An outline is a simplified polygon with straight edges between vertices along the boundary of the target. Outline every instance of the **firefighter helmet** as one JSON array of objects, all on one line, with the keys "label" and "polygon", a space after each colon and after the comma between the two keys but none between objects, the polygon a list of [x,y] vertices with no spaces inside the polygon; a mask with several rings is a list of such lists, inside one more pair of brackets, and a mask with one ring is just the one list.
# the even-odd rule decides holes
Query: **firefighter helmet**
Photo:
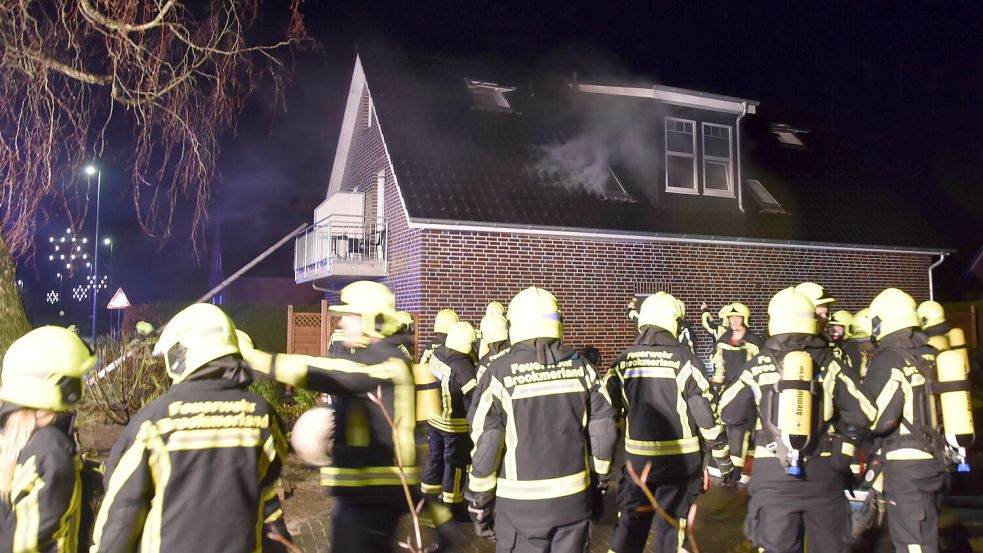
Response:
[{"label": "firefighter helmet", "polygon": [[677,308],[677,314],[679,319],[684,319],[686,312],[686,307],[685,303],[677,298],[674,298]]},{"label": "firefighter helmet", "polygon": [[486,315],[495,313],[504,317],[505,315],[505,308],[500,302],[496,301],[491,301],[486,307]]},{"label": "firefighter helmet", "polygon": [[166,370],[175,383],[179,383],[196,371],[210,362],[221,357],[240,354],[237,335],[231,319],[217,306],[207,303],[196,303],[177,313],[164,327],[160,337],[153,350],[154,356],[163,356]]},{"label": "firefighter helmet", "polygon": [[807,296],[799,292],[794,288],[787,288],[778,292],[771,300],[768,307],[769,323],[769,334],[773,335],[794,333],[817,334],[819,329],[815,314],[815,306]]},{"label": "firefighter helmet", "polygon": [[329,311],[340,314],[354,314],[362,317],[364,334],[376,338],[383,338],[391,335],[398,331],[403,326],[398,321],[395,308],[395,296],[387,286],[373,281],[356,281],[344,287],[340,292],[339,297],[341,304],[329,306]]},{"label": "firefighter helmet", "polygon": [[879,339],[902,329],[921,326],[915,300],[909,295],[898,288],[888,288],[877,295],[871,303],[869,309],[872,325],[872,337]]},{"label": "firefighter helmet", "polygon": [[414,319],[412,314],[408,312],[404,311],[397,311],[394,317],[397,324],[400,325],[400,331],[412,331],[414,323]]},{"label": "firefighter helmet", "polygon": [[243,331],[239,329],[235,329],[235,332],[237,339],[238,346],[241,353],[257,349],[256,348],[251,338],[248,334]]},{"label": "firefighter helmet", "polygon": [[71,411],[82,395],[81,377],[96,364],[97,358],[77,334],[65,328],[54,326],[43,326],[29,332],[12,343],[3,357],[0,379],[0,402],[31,408],[62,412]]},{"label": "firefighter helmet", "polygon": [[917,311],[921,324],[922,328],[932,327],[945,322],[945,315],[943,306],[939,303],[935,301],[930,300],[918,304]]},{"label": "firefighter helmet", "polygon": [[476,334],[474,328],[470,323],[461,321],[452,325],[448,332],[444,345],[449,349],[468,355],[473,351],[473,346],[476,339]]},{"label": "firefighter helmet", "polygon": [[480,325],[480,330],[482,342],[486,344],[508,340],[508,323],[505,317],[500,314],[491,313],[482,318]]},{"label": "firefighter helmet", "polygon": [[806,296],[812,302],[815,307],[834,304],[836,300],[827,293],[823,286],[813,282],[804,282],[794,287],[795,291]]},{"label": "firefighter helmet", "polygon": [[726,323],[730,316],[738,316],[743,317],[745,326],[747,326],[750,316],[750,309],[744,304],[739,302],[735,302],[725,306],[720,310],[719,315],[722,321]]},{"label": "firefighter helmet", "polygon": [[451,309],[447,308],[438,312],[435,318],[434,327],[434,332],[446,334],[452,325],[460,321],[458,315]]},{"label": "firefighter helmet", "polygon": [[536,338],[550,338],[561,339],[563,335],[562,315],[557,301],[554,295],[548,291],[538,287],[532,286],[518,293],[509,303],[507,314],[510,341],[514,344]]},{"label": "firefighter helmet", "polygon": [[850,325],[849,334],[851,338],[864,339],[869,339],[871,335],[871,322],[868,309],[864,308],[859,310],[854,314]]},{"label": "firefighter helmet", "polygon": [[639,329],[649,325],[658,327],[666,330],[674,336],[678,335],[680,317],[679,313],[678,302],[673,296],[665,292],[659,292],[646,298],[642,303],[639,309],[638,324]]},{"label": "firefighter helmet", "polygon": [[331,461],[334,442],[335,424],[334,410],[322,407],[315,407],[303,413],[294,424],[290,436],[290,442],[298,456],[308,465],[319,466],[329,465]]}]

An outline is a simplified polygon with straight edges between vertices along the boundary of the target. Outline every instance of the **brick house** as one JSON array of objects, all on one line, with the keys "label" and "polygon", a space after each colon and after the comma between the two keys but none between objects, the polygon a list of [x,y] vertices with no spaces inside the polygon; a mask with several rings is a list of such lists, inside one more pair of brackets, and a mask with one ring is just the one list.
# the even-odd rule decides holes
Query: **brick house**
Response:
[{"label": "brick house", "polygon": [[[447,306],[476,324],[489,300],[508,301],[519,289],[536,284],[551,290],[562,303],[568,344],[596,346],[607,362],[633,339],[633,329],[623,310],[629,297],[666,290],[687,302],[687,319],[697,325],[701,300],[715,308],[736,299],[750,305],[752,328],[764,327],[767,302],[777,290],[809,279],[824,284],[847,310],[860,309],[882,288],[898,285],[922,301],[930,296],[932,265],[945,257],[944,245],[909,204],[878,190],[830,182],[805,130],[763,121],[755,101],[663,86],[590,82],[443,59],[363,51],[357,56],[325,201],[315,210],[314,225],[296,241],[295,280],[331,291],[356,278],[374,278],[393,287],[400,309],[420,313],[420,342],[429,341],[434,313]],[[697,331],[704,354],[710,340]]]}]

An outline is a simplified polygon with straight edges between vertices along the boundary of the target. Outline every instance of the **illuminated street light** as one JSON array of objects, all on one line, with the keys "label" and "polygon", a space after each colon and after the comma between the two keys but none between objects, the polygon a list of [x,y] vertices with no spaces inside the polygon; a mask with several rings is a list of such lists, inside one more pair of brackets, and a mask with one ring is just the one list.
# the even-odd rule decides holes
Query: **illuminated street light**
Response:
[{"label": "illuminated street light", "polygon": [[95,175],[98,171],[95,166],[90,164],[91,165],[87,165],[84,169],[85,175],[90,176]]}]

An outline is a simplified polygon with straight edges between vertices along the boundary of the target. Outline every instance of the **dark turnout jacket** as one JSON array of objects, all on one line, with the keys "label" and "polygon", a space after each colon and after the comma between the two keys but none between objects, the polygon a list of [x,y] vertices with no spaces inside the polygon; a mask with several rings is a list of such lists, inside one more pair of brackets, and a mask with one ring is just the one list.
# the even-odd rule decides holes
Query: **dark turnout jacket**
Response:
[{"label": "dark turnout jacket", "polygon": [[626,461],[631,462],[639,474],[646,463],[651,463],[650,479],[681,478],[698,474],[703,465],[704,443],[708,444],[715,457],[725,459],[729,457],[727,439],[713,406],[713,397],[702,362],[669,332],[650,326],[645,327],[633,345],[616,358],[605,378],[608,393],[617,411],[624,412]]},{"label": "dark turnout jacket", "polygon": [[38,429],[21,452],[13,475],[10,503],[0,501],[0,552],[74,553],[78,548],[80,514],[82,499],[80,472],[82,464],[74,443],[61,428],[50,426]]},{"label": "dark turnout jacket", "polygon": [[467,433],[469,429],[467,415],[472,393],[476,386],[476,378],[474,362],[470,356],[445,347],[439,347],[430,358],[429,365],[429,370],[433,373],[440,385],[441,405],[442,409],[440,414],[430,418],[428,422],[431,426],[445,432],[456,433]]},{"label": "dark turnout jacket", "polygon": [[189,380],[173,385],[168,392],[141,410],[119,436],[106,465],[106,495],[95,524],[93,552],[195,552],[261,551],[263,524],[279,521],[282,517],[276,491],[287,446],[279,418],[266,400],[241,388],[241,383],[221,377]]},{"label": "dark turnout jacket", "polygon": [[543,531],[585,519],[590,515],[590,487],[592,471],[605,475],[609,473],[615,439],[612,406],[593,366],[557,340],[537,339],[515,343],[508,352],[492,359],[482,380],[487,379],[473,409],[472,438],[475,445],[468,489],[475,493],[496,492],[496,516],[504,516],[516,527]]}]

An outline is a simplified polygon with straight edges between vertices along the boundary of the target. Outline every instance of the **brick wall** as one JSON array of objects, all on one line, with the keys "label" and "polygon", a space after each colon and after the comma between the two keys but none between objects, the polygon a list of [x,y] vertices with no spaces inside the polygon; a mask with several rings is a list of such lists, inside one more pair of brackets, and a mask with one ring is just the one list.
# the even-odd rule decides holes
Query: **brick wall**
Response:
[{"label": "brick wall", "polygon": [[500,233],[480,233],[428,230],[423,232],[421,277],[422,285],[421,341],[428,342],[434,314],[443,307],[453,307],[466,321],[479,322],[486,303],[494,299],[506,304],[515,293],[530,285],[542,286],[556,295],[564,312],[566,341],[575,348],[591,344],[601,350],[603,361],[609,361],[633,339],[633,327],[625,317],[624,306],[634,294],[666,290],[687,303],[687,320],[696,326],[702,355],[706,358],[711,341],[699,326],[699,304],[705,300],[714,312],[727,302],[742,301],[752,310],[750,326],[758,331],[767,325],[766,308],[771,296],[782,288],[810,279],[823,284],[839,301],[836,307],[854,311],[866,305],[884,287],[899,286],[920,301],[928,298],[927,274],[930,258],[926,256],[686,244],[593,240]]}]

